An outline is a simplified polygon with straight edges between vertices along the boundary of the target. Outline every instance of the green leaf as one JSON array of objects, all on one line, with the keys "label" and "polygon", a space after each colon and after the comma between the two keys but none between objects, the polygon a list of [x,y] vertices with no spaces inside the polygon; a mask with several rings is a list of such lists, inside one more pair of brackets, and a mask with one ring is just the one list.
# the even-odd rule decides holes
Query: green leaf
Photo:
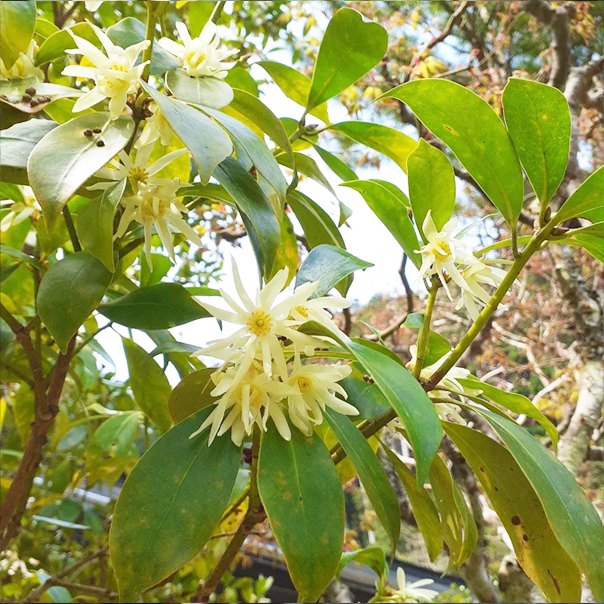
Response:
[{"label": "green leaf", "polygon": [[99,306],[98,311],[112,321],[131,328],[146,330],[155,330],[166,329],[187,323],[197,319],[209,317],[209,313],[195,301],[184,287],[177,283],[158,283],[158,284],[140,288],[126,295]]},{"label": "green leaf", "polygon": [[67,29],[90,42],[94,45],[100,48],[101,44],[95,32],[89,23],[85,22],[77,23],[70,27],[56,32],[49,36],[41,45],[35,59],[35,64],[39,66],[49,62],[53,62],[65,59],[65,51],[74,47],[74,41]]},{"label": "green leaf", "polygon": [[544,592],[549,602],[579,602],[581,595],[581,574],[575,563],[565,552],[553,533],[541,503],[533,488],[512,456],[507,450],[489,437],[469,428],[445,422],[444,429],[455,443],[482,484],[491,503],[510,537],[519,563],[526,574]]},{"label": "green leaf", "polygon": [[[314,297],[324,296],[346,278],[357,270],[363,270],[374,265],[354,256],[345,250],[336,246],[323,244],[312,249],[304,261],[296,276],[296,287],[308,282],[318,281],[319,285],[315,291]],[[348,288],[344,287],[344,294]]]},{"label": "green leaf", "polygon": [[516,78],[510,78],[503,91],[502,100],[506,124],[521,163],[537,197],[542,205],[547,205],[563,180],[569,156],[571,133],[571,117],[569,107],[564,95],[555,87],[533,81]]},{"label": "green leaf", "polygon": [[[130,17],[126,17],[120,19],[117,23],[106,30],[106,33],[113,43],[123,48],[125,48],[141,42],[146,39],[146,27],[144,23],[137,19]],[[170,54],[161,48],[159,44],[154,44],[152,51],[150,70],[151,75],[158,75],[170,70],[176,69],[179,65],[178,61]]]},{"label": "green leaf", "polygon": [[150,94],[162,111],[166,119],[179,137],[191,153],[195,162],[203,184],[207,184],[218,164],[230,155],[232,151],[232,145],[223,129],[212,120],[199,110],[189,106],[182,102],[166,96],[162,94],[147,84],[142,82],[144,89]]},{"label": "green leaf", "polygon": [[295,161],[293,161],[285,154],[279,154],[276,158],[279,163],[312,179],[326,188],[331,194],[335,196],[335,193],[329,181],[324,175],[315,160],[307,155],[295,151],[294,155]]},{"label": "green leaf", "polygon": [[280,245],[277,251],[273,265],[267,278],[268,281],[280,270],[284,268],[288,268],[288,279],[285,286],[287,286],[296,274],[298,266],[298,244],[293,225],[287,215],[284,213],[280,221],[281,227],[281,238]]},{"label": "green leaf", "polygon": [[[40,83],[37,77],[33,76],[24,79],[0,80],[0,102],[17,110],[22,118],[26,118],[21,114],[27,114],[31,116],[38,114],[51,108],[55,101],[69,97],[74,97],[81,96],[82,92],[76,89],[61,85],[52,83]],[[28,88],[34,87],[36,92],[32,95],[32,100],[36,99],[37,103],[33,107],[30,102],[25,102],[22,100]]]},{"label": "green leaf", "polygon": [[184,377],[171,393],[168,405],[170,414],[175,423],[180,422],[199,410],[215,403],[217,399],[209,394],[216,386],[209,377],[217,370],[214,368],[202,368]]},{"label": "green leaf", "polygon": [[352,353],[370,376],[390,405],[396,412],[408,432],[408,439],[413,449],[417,463],[417,479],[420,486],[426,482],[430,467],[442,440],[442,428],[433,404],[420,384],[403,365],[390,358],[388,349],[376,343],[365,344],[363,341],[343,340],[339,342]]},{"label": "green leaf", "polygon": [[345,249],[344,241],[341,234],[336,225],[330,217],[319,205],[302,193],[298,191],[293,191],[288,196],[288,202],[301,225],[305,233],[306,238],[311,248],[324,244],[333,245]]},{"label": "green leaf", "polygon": [[122,413],[110,417],[103,422],[95,432],[89,446],[89,452],[97,456],[125,457],[130,455],[132,446],[136,440],[141,416],[140,411]]},{"label": "green leaf", "polygon": [[423,231],[423,223],[429,210],[438,231],[442,230],[443,225],[451,218],[455,203],[455,175],[452,165],[445,155],[438,149],[420,139],[418,148],[409,157],[407,162],[409,181],[409,197],[416,225],[422,237],[426,241]]},{"label": "green leaf", "polygon": [[395,186],[385,181],[377,180],[357,180],[339,185],[351,188],[359,192],[374,213],[387,228],[415,265],[417,267],[421,266],[421,256],[416,252],[420,246],[416,232],[408,214],[408,202],[403,192]]},{"label": "green leaf", "polygon": [[442,550],[443,539],[441,522],[435,505],[425,488],[418,486],[416,478],[412,471],[402,462],[396,454],[387,447],[382,447],[403,485],[419,529],[425,541],[430,560],[434,562]]},{"label": "green leaf", "polygon": [[338,94],[349,86],[353,84],[380,62],[386,52],[388,40],[387,31],[377,23],[365,21],[359,12],[348,8],[340,8],[330,21],[325,32],[316,61],[307,107],[312,109]]},{"label": "green leaf", "polygon": [[[27,263],[42,273],[46,272],[46,267],[33,257],[19,250],[7,246],[3,244],[0,244],[0,254],[6,254],[19,260]],[[6,267],[3,266],[2,269],[6,271]]]},{"label": "green leaf", "polygon": [[249,128],[237,120],[221,112],[205,108],[199,108],[215,120],[227,130],[233,143],[238,149],[237,155],[240,163],[244,161],[240,154],[245,154],[258,171],[268,182],[283,202],[286,194],[287,184],[285,179],[274,156],[264,142]]},{"label": "green leaf", "polygon": [[216,528],[227,505],[239,469],[240,451],[230,440],[230,434],[219,437],[208,447],[209,430],[190,440],[190,435],[199,427],[210,411],[203,410],[178,424],[152,445],[135,467],[122,487],[115,510],[109,539],[111,559],[119,588],[121,602],[134,602],[143,591],[158,583],[180,568],[200,552]]},{"label": "green leaf", "polygon": [[255,96],[243,90],[235,89],[233,102],[231,103],[230,108],[250,119],[263,131],[293,160],[293,153],[288,136],[280,120]]},{"label": "green leaf", "polygon": [[[134,122],[131,117],[121,116],[115,120],[111,120],[109,113],[101,112],[79,116],[53,129],[35,146],[28,159],[28,172],[30,184],[38,201],[42,207],[45,219],[49,229],[53,226],[63,207],[79,187],[123,149],[131,138],[134,128]],[[83,134],[87,130],[92,130],[101,128],[101,133],[88,137]],[[97,146],[97,142],[103,141],[104,146]]]},{"label": "green leaf", "polygon": [[521,167],[511,139],[504,125],[488,103],[467,88],[446,79],[422,79],[401,85],[386,93],[382,98],[393,97],[405,102],[426,127],[450,148],[512,228],[515,226],[522,207],[524,193]]},{"label": "green leaf", "polygon": [[375,420],[390,409],[390,405],[377,385],[368,380],[363,368],[357,361],[352,363],[352,373],[340,383],[348,395],[347,402],[355,407],[359,410],[359,415],[354,418],[367,419]]},{"label": "green leaf", "polygon": [[430,469],[430,481],[435,498],[436,504],[439,511],[443,535],[443,539],[449,548],[450,564],[457,567],[464,563],[477,546],[477,530],[475,522],[459,487],[451,475],[444,461],[437,454]]},{"label": "green leaf", "polygon": [[54,265],[44,274],[38,291],[37,304],[40,317],[64,354],[70,340],[101,301],[112,279],[112,273],[97,259],[86,251],[68,255]]},{"label": "green leaf", "polygon": [[0,158],[0,164],[2,172],[2,181],[6,183],[28,184],[27,169],[28,159],[33,149],[42,138],[57,126],[56,122],[49,120],[41,120],[33,119],[15,125],[7,129],[0,131],[0,143],[2,151]]},{"label": "green leaf", "polygon": [[317,145],[313,145],[315,150],[326,164],[341,180],[346,181],[357,180],[358,178],[356,174],[348,165],[333,154],[323,149]]},{"label": "green leaf", "polygon": [[0,4],[0,37],[2,41],[0,52],[0,57],[7,69],[11,68],[19,57],[21,52],[25,53],[27,50],[34,33],[36,21],[36,6],[35,2],[2,1]]},{"label": "green leaf", "polygon": [[604,549],[604,528],[598,514],[591,503],[566,467],[560,462],[528,432],[513,422],[485,410],[482,413],[497,433],[512,455],[533,487],[542,504],[554,534],[564,549],[585,575],[597,601],[604,601],[604,575],[602,571],[602,553]]},{"label": "green leaf", "polygon": [[128,180],[124,179],[107,189],[98,197],[79,210],[77,217],[77,232],[79,240],[85,249],[101,261],[111,272],[115,271],[113,240],[113,230],[115,213],[122,197]]},{"label": "green leaf", "polygon": [[230,85],[221,79],[210,77],[195,77],[188,75],[182,68],[168,73],[166,80],[167,86],[177,99],[190,103],[204,106],[215,109],[221,109],[230,104],[233,98],[233,90]]},{"label": "green leaf", "polygon": [[[441,335],[429,329],[428,349],[424,364],[427,367],[435,363],[445,355],[451,351],[451,344]],[[420,313],[411,313],[401,326],[411,329],[418,330],[422,328],[424,321],[424,315]]]},{"label": "green leaf", "polygon": [[255,237],[262,255],[259,259],[259,266],[264,266],[264,272],[268,274],[273,265],[281,243],[281,227],[272,205],[254,178],[233,158],[227,158],[216,169],[214,176],[234,200],[239,210],[248,220],[246,227],[251,236]]},{"label": "green leaf", "polygon": [[316,434],[306,437],[298,430],[293,430],[291,440],[284,440],[270,421],[268,430],[263,436],[261,443],[258,470],[258,490],[273,532],[286,560],[289,572],[301,602],[315,602],[331,581],[337,569],[341,556],[344,532],[344,498],[337,472],[326,447]]},{"label": "green leaf", "polygon": [[370,502],[389,538],[391,543],[391,556],[394,557],[400,532],[400,510],[398,500],[376,455],[363,435],[348,417],[331,411],[327,408],[326,413],[327,421],[336,435],[344,450],[353,462]]},{"label": "green leaf", "polygon": [[505,392],[472,376],[470,379],[460,379],[459,382],[462,386],[475,389],[482,391],[482,395],[488,399],[517,414],[522,414],[535,420],[542,426],[550,438],[555,450],[558,442],[558,432],[556,428],[533,404],[527,397],[517,393]]},{"label": "green leaf", "polygon": [[[271,77],[287,97],[302,107],[306,107],[311,87],[311,80],[299,71],[291,67],[272,61],[260,61],[254,64],[261,66]],[[329,117],[327,111],[327,104],[323,103],[308,112],[326,124],[329,124]]]},{"label": "green leaf", "polygon": [[418,146],[418,142],[397,130],[380,124],[358,121],[347,121],[330,126],[330,130],[341,134],[356,142],[371,148],[393,160],[406,174],[408,157]]},{"label": "green leaf", "polygon": [[604,166],[602,166],[595,171],[573,192],[552,219],[557,223],[559,223],[575,217],[584,217],[588,218],[594,222],[603,220],[602,216],[604,204]]},{"label": "green leaf", "polygon": [[166,376],[161,368],[148,353],[131,339],[122,338],[123,345],[128,367],[130,388],[139,407],[157,426],[163,432],[167,431],[172,423],[168,408],[168,401],[172,390]]},{"label": "green leaf", "polygon": [[173,264],[170,258],[161,254],[151,254],[152,270],[150,270],[147,262],[141,258],[140,265],[140,283],[141,287],[150,286],[161,282],[162,278],[167,275]]},{"label": "green leaf", "polygon": [[377,574],[381,581],[386,581],[388,574],[388,566],[384,551],[381,547],[369,547],[362,549],[342,553],[341,559],[336,576],[339,577],[344,567],[353,562],[359,564],[363,564],[371,568]]},{"label": "green leaf", "polygon": [[599,261],[599,262],[604,263],[604,250],[602,244],[602,238],[597,236],[578,234],[572,237],[566,238],[561,242],[579,247],[580,247],[586,251]]}]

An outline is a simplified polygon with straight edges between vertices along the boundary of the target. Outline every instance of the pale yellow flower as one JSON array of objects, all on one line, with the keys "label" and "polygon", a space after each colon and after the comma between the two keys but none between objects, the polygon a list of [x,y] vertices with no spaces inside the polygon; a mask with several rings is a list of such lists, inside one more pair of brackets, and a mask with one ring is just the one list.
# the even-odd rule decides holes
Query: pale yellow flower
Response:
[{"label": "pale yellow flower", "polygon": [[[491,295],[484,289],[483,285],[487,285],[497,289],[506,274],[504,270],[488,265],[473,257],[468,266],[461,271],[461,275],[464,281],[465,285],[461,293],[461,298],[455,307],[458,309],[465,306],[471,318],[475,320],[479,317],[480,312],[477,302],[485,305],[491,300]],[[500,304],[500,308],[507,310],[506,306]]]},{"label": "pale yellow flower", "polygon": [[24,201],[16,201],[9,199],[0,201],[0,207],[4,208],[8,207],[10,211],[3,217],[0,223],[0,232],[5,232],[12,227],[19,224],[37,212],[41,212],[41,208],[34,195],[32,190],[28,185],[19,187]]},{"label": "pale yellow flower", "polygon": [[389,596],[379,601],[388,602],[401,602],[405,603],[416,602],[429,602],[433,601],[435,597],[439,595],[438,591],[431,589],[426,589],[425,586],[435,583],[432,579],[422,579],[407,585],[405,573],[402,567],[397,568],[397,579],[398,589],[394,590]]},{"label": "pale yellow flower", "polygon": [[74,34],[71,30],[67,29],[76,43],[78,49],[66,50],[67,53],[82,55],[95,66],[91,67],[82,65],[69,65],[63,70],[62,75],[95,80],[96,86],[77,100],[73,108],[74,112],[83,111],[108,98],[110,111],[112,119],[117,119],[122,113],[126,106],[129,94],[136,93],[140,86],[140,78],[148,61],[136,64],[140,53],[151,44],[148,40],[132,45],[125,49],[115,45],[101,29],[90,23],[106,52],[106,55],[100,50],[87,40]]},{"label": "pale yellow flower", "polygon": [[140,148],[159,139],[163,146],[169,146],[172,144],[173,134],[172,128],[161,110],[153,100],[148,104],[147,109],[152,112],[152,116],[145,120],[145,126],[142,133],[135,144],[135,148]]},{"label": "pale yellow flower", "polygon": [[217,26],[209,20],[197,38],[192,38],[185,24],[181,22],[176,23],[176,28],[183,43],[182,45],[168,38],[160,38],[159,45],[166,51],[175,56],[183,70],[193,77],[210,76],[221,79],[227,76],[228,70],[236,63],[230,62],[225,64],[224,60],[237,52],[219,48],[220,40],[217,34]]},{"label": "pale yellow flower", "polygon": [[103,3],[103,1],[90,1],[90,0],[85,2],[85,6],[87,11],[91,12],[95,12]]},{"label": "pale yellow flower", "polygon": [[35,56],[38,50],[38,46],[32,39],[25,53],[20,52],[17,61],[11,66],[6,66],[2,60],[0,60],[0,80],[5,80],[35,78],[41,82],[45,79],[43,71],[34,65]]}]

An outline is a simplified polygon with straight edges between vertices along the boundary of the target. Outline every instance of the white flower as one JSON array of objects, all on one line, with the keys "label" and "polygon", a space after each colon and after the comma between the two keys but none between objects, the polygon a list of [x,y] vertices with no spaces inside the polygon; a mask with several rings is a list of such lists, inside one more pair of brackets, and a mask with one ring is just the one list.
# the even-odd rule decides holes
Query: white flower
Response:
[{"label": "white flower", "polygon": [[204,76],[211,76],[217,78],[225,78],[228,70],[236,63],[226,63],[222,61],[237,52],[218,48],[220,40],[217,34],[217,27],[211,20],[205,25],[198,38],[192,39],[185,24],[181,22],[176,23],[177,30],[184,45],[164,37],[159,40],[159,45],[177,58],[183,70],[193,77]]},{"label": "white flower", "polygon": [[452,235],[456,227],[456,218],[450,219],[443,227],[441,231],[437,231],[429,209],[423,224],[423,231],[428,243],[417,251],[422,255],[423,261],[420,270],[420,279],[434,274],[438,276],[450,299],[452,299],[443,271],[463,290],[467,287],[456,265],[468,263],[471,256],[464,244]]},{"label": "white flower", "polygon": [[123,237],[132,219],[144,226],[145,253],[149,267],[152,268],[151,253],[152,229],[154,225],[165,248],[173,259],[175,259],[172,237],[169,226],[182,233],[197,245],[202,246],[202,242],[197,234],[181,215],[188,211],[186,207],[177,197],[177,192],[181,186],[179,179],[175,178],[164,184],[139,184],[137,194],[122,198],[121,203],[125,208],[116,233],[116,237]]},{"label": "white flower", "polygon": [[[465,285],[461,292],[462,296],[455,308],[459,309],[464,305],[473,321],[477,319],[480,312],[477,305],[477,301],[486,305],[490,300],[491,296],[482,286],[487,285],[497,288],[507,273],[504,270],[487,265],[474,257],[468,266],[461,271],[461,275]],[[503,310],[507,310],[507,307],[500,305]]]},{"label": "white flower", "polygon": [[103,3],[103,1],[86,1],[85,4],[86,9],[90,12],[95,12]]},{"label": "white flower", "polygon": [[138,91],[140,84],[140,78],[148,61],[136,65],[140,53],[149,46],[150,42],[146,40],[125,49],[115,45],[101,29],[90,23],[106,52],[107,56],[87,40],[76,35],[68,29],[78,48],[65,51],[69,53],[82,55],[95,66],[69,65],[63,70],[62,75],[91,79],[95,81],[96,86],[77,100],[73,108],[74,112],[82,111],[93,106],[106,98],[110,98],[109,107],[112,119],[117,119],[122,113],[127,103],[128,95]]},{"label": "white flower", "polygon": [[199,428],[189,437],[192,438],[211,425],[208,445],[212,443],[215,437],[231,430],[231,440],[239,447],[246,435],[250,435],[254,425],[258,425],[262,431],[266,431],[268,417],[272,418],[283,439],[290,440],[291,432],[280,402],[290,392],[290,388],[282,382],[270,378],[265,372],[261,363],[254,360],[242,376],[238,376],[238,363],[224,371],[219,370],[211,376],[217,385],[211,393],[214,396],[221,396],[212,412]]},{"label": "white flower", "polygon": [[212,315],[220,320],[240,325],[239,329],[229,337],[211,342],[209,346],[195,353],[197,356],[208,354],[228,361],[242,349],[246,351],[240,362],[239,375],[244,375],[257,355],[262,359],[264,370],[269,376],[273,373],[273,361],[278,375],[285,379],[287,375],[287,359],[280,340],[288,340],[303,349],[307,356],[313,356],[315,347],[323,346],[324,342],[318,338],[300,333],[296,328],[309,320],[311,315],[332,331],[336,329],[325,308],[346,308],[351,304],[348,300],[338,297],[329,297],[309,299],[317,288],[317,283],[306,283],[297,288],[292,295],[276,304],[276,298],[287,283],[288,268],[282,269],[259,291],[253,301],[243,288],[236,264],[232,262],[236,290],[242,302],[238,303],[222,290],[218,291],[231,310],[224,310],[204,302],[198,302]]},{"label": "white flower", "polygon": [[0,223],[0,232],[7,232],[12,226],[16,226],[37,212],[42,210],[34,195],[32,190],[28,185],[19,187],[24,201],[16,201],[9,199],[0,201],[0,207],[10,206],[10,210],[2,219]]},{"label": "white flower", "polygon": [[38,51],[38,47],[35,41],[32,39],[25,53],[20,52],[17,61],[11,66],[5,66],[4,62],[0,59],[0,80],[23,79],[35,77],[40,82],[44,80],[44,74],[41,69],[34,66],[35,55]]},{"label": "white flower", "polygon": [[292,390],[288,397],[288,404],[289,416],[293,424],[309,437],[312,432],[314,425],[322,424],[324,408],[329,407],[341,414],[348,415],[358,415],[358,411],[355,407],[336,397],[334,393],[340,394],[343,398],[347,398],[347,393],[337,382],[349,376],[352,370],[350,365],[336,365],[302,364],[298,350],[295,349],[293,368],[287,381]]},{"label": "white flower", "polygon": [[163,146],[171,146],[173,135],[172,129],[161,110],[153,100],[147,106],[147,110],[153,114],[145,120],[145,127],[142,133],[134,145],[137,149],[153,142],[159,139]]},{"label": "white flower", "polygon": [[114,168],[103,168],[95,173],[95,177],[109,180],[105,182],[100,182],[88,187],[88,190],[104,190],[125,178],[129,179],[133,192],[138,192],[139,185],[163,185],[170,184],[172,180],[157,178],[153,178],[153,176],[179,157],[189,152],[186,148],[173,151],[165,155],[149,166],[149,159],[155,145],[151,143],[138,149],[134,162],[125,151],[119,151],[118,156],[121,161],[113,159],[108,163]]},{"label": "white flower", "polygon": [[431,579],[423,579],[407,585],[404,571],[402,567],[397,568],[397,578],[398,588],[389,599],[384,600],[390,602],[411,602],[424,601],[431,602],[440,592],[430,589],[423,588],[435,582]]}]

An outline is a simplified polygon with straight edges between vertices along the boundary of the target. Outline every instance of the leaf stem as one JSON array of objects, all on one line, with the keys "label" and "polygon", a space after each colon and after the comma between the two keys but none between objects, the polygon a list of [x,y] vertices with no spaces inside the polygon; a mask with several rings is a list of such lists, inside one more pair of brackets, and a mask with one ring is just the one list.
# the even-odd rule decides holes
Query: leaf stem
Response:
[{"label": "leaf stem", "polygon": [[220,18],[223,12],[224,8],[226,4],[226,1],[218,1],[214,7],[210,17],[209,21],[216,24]]},{"label": "leaf stem", "polygon": [[67,229],[70,237],[71,242],[75,252],[80,252],[82,250],[77,234],[71,213],[67,205],[65,205],[62,211]]},{"label": "leaf stem", "polygon": [[152,54],[154,43],[157,20],[165,8],[165,2],[160,2],[158,6],[154,7],[152,1],[147,1],[146,4],[147,10],[146,29],[145,38],[150,42],[148,47],[143,51],[142,62],[148,61],[144,68],[144,69],[141,79],[146,82],[149,80]]},{"label": "leaf stem", "polygon": [[419,380],[419,379],[428,350],[431,320],[440,283],[435,279],[434,279],[429,290],[429,292],[423,324],[418,334],[417,349],[417,357],[414,369],[413,370],[413,376]]}]

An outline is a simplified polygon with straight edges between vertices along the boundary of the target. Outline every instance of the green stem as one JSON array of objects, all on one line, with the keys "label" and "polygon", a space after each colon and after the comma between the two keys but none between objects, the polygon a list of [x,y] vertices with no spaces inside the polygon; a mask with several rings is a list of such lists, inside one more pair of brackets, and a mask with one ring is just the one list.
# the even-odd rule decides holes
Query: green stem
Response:
[{"label": "green stem", "polygon": [[209,20],[214,23],[216,24],[220,18],[223,12],[224,8],[226,4],[226,1],[218,1],[214,7]]},{"label": "green stem", "polygon": [[104,330],[111,327],[113,324],[113,322],[110,322],[105,325],[101,327],[91,334],[86,338],[78,345],[74,351],[74,357],[81,352],[83,348],[89,344],[96,336]]},{"label": "green stem", "polygon": [[431,320],[439,287],[438,281],[435,278],[429,290],[429,292],[423,324],[419,332],[417,344],[417,357],[414,369],[413,370],[413,376],[419,380],[419,379],[428,350],[429,339]]},{"label": "green stem", "polygon": [[69,209],[67,205],[65,205],[62,211],[71,242],[75,252],[79,252],[83,250],[82,249],[79,241],[74,223]]},{"label": "green stem", "polygon": [[151,60],[154,43],[157,20],[165,8],[165,2],[160,2],[157,7],[153,7],[154,2],[148,1],[146,3],[147,10],[146,29],[145,38],[151,43],[143,52],[142,62],[149,61],[145,66],[141,79],[146,82],[148,81],[150,74]]}]

